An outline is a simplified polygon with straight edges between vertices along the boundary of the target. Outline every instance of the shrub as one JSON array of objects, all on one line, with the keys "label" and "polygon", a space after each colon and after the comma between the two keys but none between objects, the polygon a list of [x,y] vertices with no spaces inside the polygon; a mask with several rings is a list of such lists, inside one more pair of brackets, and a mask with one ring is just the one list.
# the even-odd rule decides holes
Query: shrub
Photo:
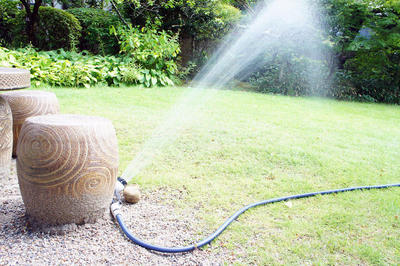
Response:
[{"label": "shrub", "polygon": [[48,84],[54,86],[71,86],[78,87],[83,86],[88,87],[98,82],[104,82],[106,73],[111,70],[109,66],[97,58],[87,57],[74,52],[66,52],[62,50],[46,52],[37,52],[35,49],[31,48],[20,49],[16,51],[12,51],[0,47],[0,66],[25,68],[30,70],[31,74],[31,81],[33,85]]},{"label": "shrub", "polygon": [[304,56],[283,54],[279,54],[272,60],[265,60],[266,64],[249,78],[250,84],[254,86],[257,91],[270,93],[274,93],[293,96],[313,95],[324,96],[330,95],[329,85],[325,83],[326,79],[326,68],[320,60],[313,60]]},{"label": "shrub", "polygon": [[102,54],[117,54],[119,50],[118,40],[116,39],[114,35],[110,34],[110,27],[113,26],[118,27],[120,24],[118,17],[108,12],[101,9],[89,8],[75,8],[71,9],[66,10],[75,16],[79,21],[82,27],[82,35],[79,41],[79,48],[82,50],[87,50],[95,54],[101,53]]},{"label": "shrub", "polygon": [[78,43],[80,35],[81,27],[79,21],[71,14],[65,11],[58,9],[50,7],[41,7],[39,10],[39,22],[37,34],[38,44],[38,48],[45,50],[50,50],[63,48],[66,49],[74,49]]},{"label": "shrub", "polygon": [[143,76],[141,83],[148,87],[158,85],[164,86],[167,85],[173,85],[172,79],[177,73],[177,66],[175,61],[180,51],[179,44],[177,40],[177,36],[172,36],[163,30],[158,32],[154,29],[146,28],[122,27],[116,28],[112,27],[112,32],[119,38],[120,52],[125,56],[133,59],[135,63],[144,69],[142,72]]},{"label": "shrub", "polygon": [[219,39],[223,37],[241,17],[241,11],[229,4],[224,0],[198,0],[194,1],[158,0],[139,0],[135,1],[122,1],[122,10],[124,14],[134,26],[147,27],[149,23],[159,29],[179,34],[179,39],[182,50],[180,60],[183,65],[187,65],[189,61],[194,61],[198,67],[201,67],[203,62],[202,58],[204,54],[214,49]]},{"label": "shrub", "polygon": [[335,93],[340,98],[393,103],[400,103],[400,68],[399,64],[400,56],[400,0],[384,1],[327,0],[323,0],[329,25],[330,38],[334,43],[339,66],[336,74],[337,78]]},{"label": "shrub", "polygon": [[[79,41],[81,34],[81,27],[79,21],[71,14],[62,10],[50,7],[39,7],[39,20],[36,31],[37,47],[41,50],[49,50],[60,49],[62,48],[68,50],[75,49]],[[13,32],[16,37],[14,41],[14,46],[24,46],[28,44],[25,32],[25,20],[26,12],[24,10],[18,14]]]},{"label": "shrub", "polygon": [[167,0],[169,1],[155,0],[140,0],[136,1],[123,1],[123,9],[125,16],[131,20],[132,24],[144,27],[150,22],[157,25],[164,30],[169,30],[183,34],[188,34],[194,36],[199,39],[213,39],[218,38],[235,22],[240,18],[241,14],[240,10],[227,3],[222,3],[227,1],[213,0],[181,1]]},{"label": "shrub", "polygon": [[18,3],[18,2],[11,0],[0,0],[0,44],[6,45],[11,43],[13,38],[12,27],[13,29],[14,20],[18,13],[20,12],[17,7]]},{"label": "shrub", "polygon": [[207,22],[207,24],[198,21],[196,27],[200,34],[199,36],[196,36],[196,38],[205,39],[215,39],[222,38],[231,28],[235,23],[239,21],[242,15],[239,9],[236,8],[231,5],[222,3],[218,3],[212,6],[213,14],[212,19]]},{"label": "shrub", "polygon": [[[47,84],[53,86],[78,87],[89,87],[98,84],[106,84],[110,86],[118,86],[122,84],[130,85],[135,84],[141,84],[148,87],[154,85],[152,81],[156,76],[158,79],[161,77],[157,71],[150,69],[144,69],[135,64],[133,59],[129,57],[92,55],[85,53],[69,52],[62,49],[54,51],[46,51],[39,52],[30,47],[16,50],[11,50],[0,47],[0,66],[25,68],[30,70],[31,74],[31,80],[33,85]],[[171,81],[164,80],[164,84],[161,82],[157,85],[162,85],[173,84]]]}]

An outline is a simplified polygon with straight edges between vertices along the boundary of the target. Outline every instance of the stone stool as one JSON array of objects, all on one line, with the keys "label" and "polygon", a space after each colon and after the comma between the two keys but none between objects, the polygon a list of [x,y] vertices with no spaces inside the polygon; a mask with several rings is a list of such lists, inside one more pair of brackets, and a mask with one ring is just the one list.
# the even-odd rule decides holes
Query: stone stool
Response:
[{"label": "stone stool", "polygon": [[[13,122],[12,119],[12,115],[10,107],[6,100],[2,98],[2,94],[0,94],[0,179],[2,179],[9,176],[11,160],[12,148],[12,126]],[[5,91],[21,89],[25,88],[30,86],[30,71],[25,69],[12,68],[8,68],[0,67],[0,91]]]},{"label": "stone stool", "polygon": [[117,176],[118,164],[118,148],[116,134],[112,123],[105,118],[76,115],[48,115],[28,118],[23,125],[21,130],[17,148],[17,167],[18,179],[22,197],[28,215],[35,221],[47,225],[57,225],[74,223],[78,224],[95,222],[97,218],[102,217],[111,202]]},{"label": "stone stool", "polygon": [[9,176],[11,159],[12,149],[12,117],[11,110],[9,106],[4,99],[0,95],[0,179]]},{"label": "stone stool", "polygon": [[1,94],[2,97],[7,101],[11,108],[13,119],[13,156],[17,155],[16,153],[18,138],[22,125],[26,118],[34,116],[44,115],[49,114],[58,114],[60,107],[56,96],[54,93],[42,91],[34,91],[27,90],[23,91],[12,91]]}]

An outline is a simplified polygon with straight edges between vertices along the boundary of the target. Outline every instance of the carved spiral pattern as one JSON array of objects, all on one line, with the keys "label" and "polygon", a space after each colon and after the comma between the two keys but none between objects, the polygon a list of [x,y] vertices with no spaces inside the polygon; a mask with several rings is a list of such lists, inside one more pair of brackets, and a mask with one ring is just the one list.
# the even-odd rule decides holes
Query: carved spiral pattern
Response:
[{"label": "carved spiral pattern", "polygon": [[[75,207],[72,211],[79,220],[88,213],[93,213],[93,210],[87,210],[88,206],[96,210],[107,207],[111,199],[115,184],[118,166],[118,155],[116,135],[112,123],[103,118],[72,115],[48,115],[28,118],[23,125],[18,142],[17,153],[18,153],[17,164],[18,177],[22,194],[27,212],[41,220],[45,219],[51,223],[63,221],[63,217],[56,217],[54,221],[46,216],[54,217],[55,213],[62,216],[62,209],[66,209],[65,216],[71,217],[71,211],[63,205],[67,199]],[[46,195],[44,204],[32,203],[39,199],[38,194]],[[77,222],[69,218],[64,223]]]},{"label": "carved spiral pattern", "polygon": [[13,119],[13,155],[16,156],[16,148],[21,128],[26,118],[36,116],[51,114],[55,114],[59,113],[59,104],[56,96],[54,93],[41,91],[14,91],[1,94],[7,101],[11,107]]},{"label": "carved spiral pattern", "polygon": [[21,178],[32,184],[47,187],[57,186],[70,181],[78,173],[84,168],[87,161],[88,153],[88,144],[85,136],[78,136],[79,132],[74,128],[69,129],[68,132],[64,130],[58,130],[49,126],[43,126],[39,127],[32,123],[26,123],[21,132],[19,143],[20,147],[18,151],[19,156],[18,160],[21,171]]},{"label": "carved spiral pattern", "polygon": [[12,144],[12,119],[11,110],[9,106],[5,100],[0,96],[0,176],[8,174],[9,169],[11,160]]}]

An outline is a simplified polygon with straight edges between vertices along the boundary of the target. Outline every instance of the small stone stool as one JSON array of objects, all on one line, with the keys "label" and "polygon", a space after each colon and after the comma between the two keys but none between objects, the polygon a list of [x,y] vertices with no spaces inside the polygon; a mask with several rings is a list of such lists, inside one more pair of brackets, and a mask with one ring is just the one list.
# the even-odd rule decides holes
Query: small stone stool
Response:
[{"label": "small stone stool", "polygon": [[116,134],[112,123],[105,118],[76,115],[48,115],[27,118],[21,130],[17,148],[17,167],[18,179],[22,197],[28,215],[35,221],[46,225],[79,224],[95,222],[99,217],[103,216],[111,201],[117,176],[118,164],[118,148]]},{"label": "small stone stool", "polygon": [[34,116],[44,115],[49,114],[58,114],[60,107],[56,96],[54,93],[42,91],[37,91],[25,90],[23,91],[13,91],[2,93],[1,96],[7,101],[11,108],[13,119],[13,156],[17,156],[16,150],[17,148],[18,137],[22,126],[26,118]]},{"label": "small stone stool", "polygon": [[0,179],[2,179],[9,176],[11,159],[12,149],[12,115],[11,110],[9,106],[5,100],[0,96]]}]

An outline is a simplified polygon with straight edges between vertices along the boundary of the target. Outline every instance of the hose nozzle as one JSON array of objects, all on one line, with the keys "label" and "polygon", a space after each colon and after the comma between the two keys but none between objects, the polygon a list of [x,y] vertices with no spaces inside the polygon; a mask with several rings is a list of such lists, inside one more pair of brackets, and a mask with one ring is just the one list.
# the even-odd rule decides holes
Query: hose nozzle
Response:
[{"label": "hose nozzle", "polygon": [[114,195],[118,202],[121,202],[121,193],[124,189],[127,184],[126,180],[120,177],[118,177],[115,186]]},{"label": "hose nozzle", "polygon": [[119,201],[114,201],[111,205],[110,207],[111,211],[112,214],[115,219],[116,219],[117,214],[118,215],[122,213],[121,212],[120,210],[122,206],[122,203]]}]

